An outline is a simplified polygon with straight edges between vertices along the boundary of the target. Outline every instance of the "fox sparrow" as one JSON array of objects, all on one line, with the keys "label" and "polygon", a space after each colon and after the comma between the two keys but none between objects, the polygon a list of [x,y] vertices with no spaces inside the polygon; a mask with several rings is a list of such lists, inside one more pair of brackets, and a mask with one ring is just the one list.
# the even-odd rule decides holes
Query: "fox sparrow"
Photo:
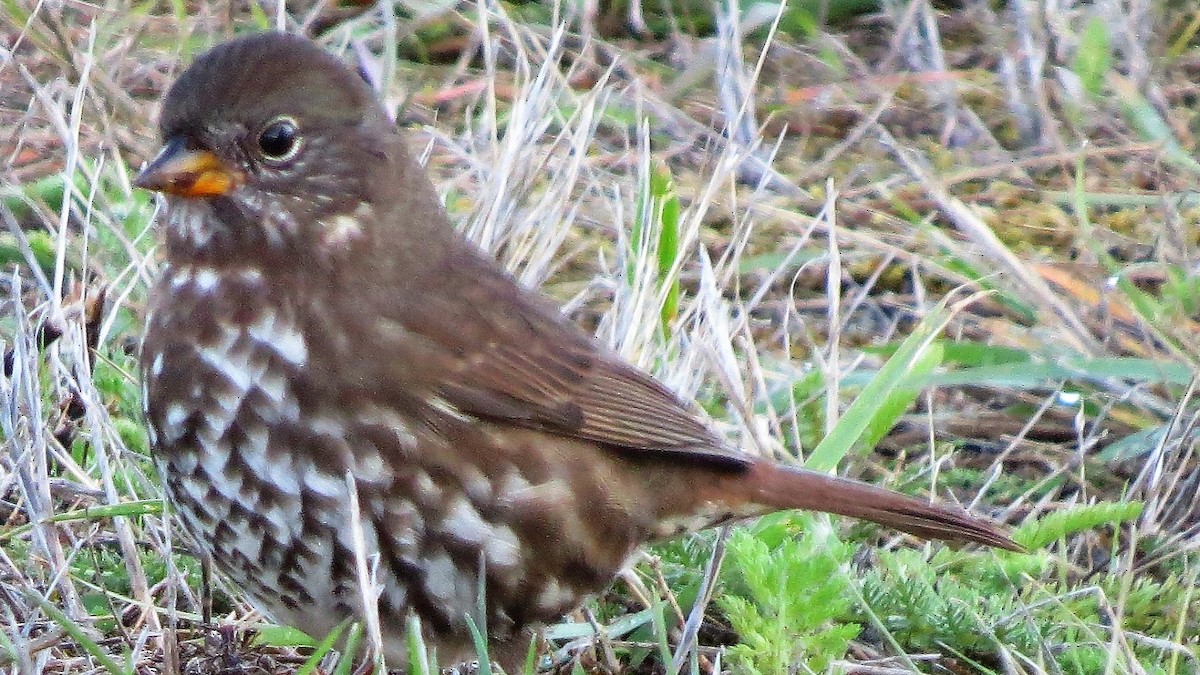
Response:
[{"label": "fox sparrow", "polygon": [[367,85],[353,71],[303,37],[265,33],[234,40],[201,55],[165,96],[160,123],[164,149],[135,179],[138,186],[166,194],[165,265],[152,291],[141,363],[150,438],[170,499],[207,554],[267,615],[319,637],[364,610],[357,563],[363,555],[374,568],[385,653],[391,664],[404,664],[405,618],[413,611],[444,659],[467,659],[472,652],[466,617],[477,610],[481,573],[490,645],[502,664],[522,660],[532,625],[557,618],[606,586],[640,545],[727,521],[785,509],[812,509],[863,518],[924,537],[962,540],[1015,549],[1002,529],[964,513],[867,485],[748,456],[725,444],[675,394],[596,343],[537,294],[525,289],[453,229],[433,187]]}]

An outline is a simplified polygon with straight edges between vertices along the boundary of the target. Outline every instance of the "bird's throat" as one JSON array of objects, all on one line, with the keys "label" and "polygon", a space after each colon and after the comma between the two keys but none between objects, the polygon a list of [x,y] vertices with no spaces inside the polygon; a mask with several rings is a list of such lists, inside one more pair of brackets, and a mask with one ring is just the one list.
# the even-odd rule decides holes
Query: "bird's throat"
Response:
[{"label": "bird's throat", "polygon": [[245,194],[236,193],[229,197],[206,199],[169,198],[166,234],[166,254],[171,263],[185,264],[234,265],[253,264],[269,268],[296,266],[308,263],[299,227],[295,217],[281,205],[248,198]]}]

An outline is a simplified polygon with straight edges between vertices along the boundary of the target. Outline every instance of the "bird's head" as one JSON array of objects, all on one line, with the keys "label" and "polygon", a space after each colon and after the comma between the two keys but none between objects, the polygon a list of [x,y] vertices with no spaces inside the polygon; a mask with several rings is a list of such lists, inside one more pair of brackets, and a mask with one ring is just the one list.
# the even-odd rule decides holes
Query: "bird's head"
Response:
[{"label": "bird's head", "polygon": [[368,85],[347,66],[304,37],[267,32],[237,39],[203,54],[183,72],[164,98],[159,125],[163,146],[157,157],[138,175],[134,185],[166,194],[172,213],[167,242],[171,248],[276,247],[284,251],[306,250],[317,243],[354,235],[355,222],[369,210],[388,179],[394,153],[404,153],[393,126]]}]

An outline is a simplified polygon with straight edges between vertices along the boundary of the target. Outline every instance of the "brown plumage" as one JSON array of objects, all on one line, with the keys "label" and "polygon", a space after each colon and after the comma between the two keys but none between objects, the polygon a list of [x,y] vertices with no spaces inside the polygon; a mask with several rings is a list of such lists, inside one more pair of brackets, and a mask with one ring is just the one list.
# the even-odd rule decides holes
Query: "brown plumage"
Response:
[{"label": "brown plumage", "polygon": [[487,623],[494,652],[511,665],[525,653],[530,627],[555,619],[606,587],[638,546],[718,522],[794,507],[859,517],[918,535],[1017,549],[1000,527],[962,512],[859,483],[753,458],[724,443],[672,392],[602,347],[454,232],[429,180],[366,85],[347,67],[303,38],[267,33],[235,40],[204,54],[182,74],[165,99],[160,124],[165,150],[138,176],[137,185],[167,194],[164,267],[153,290],[142,359],[147,419],[169,497],[207,555],[270,616],[320,638],[346,617],[363,615],[348,503],[356,497],[366,554],[376,566],[385,651],[391,665],[403,664],[406,613],[415,612],[444,660],[471,657],[465,617],[475,609],[479,563],[486,564]]}]

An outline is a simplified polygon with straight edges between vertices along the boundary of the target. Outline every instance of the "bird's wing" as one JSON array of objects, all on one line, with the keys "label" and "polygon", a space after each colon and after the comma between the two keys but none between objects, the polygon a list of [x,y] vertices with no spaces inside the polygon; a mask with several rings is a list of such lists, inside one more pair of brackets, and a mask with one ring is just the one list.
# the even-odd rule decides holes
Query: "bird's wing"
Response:
[{"label": "bird's wing", "polygon": [[519,288],[514,281],[472,250],[456,256],[452,268],[443,268],[442,291],[424,299],[421,319],[409,324],[438,344],[450,346],[454,357],[437,386],[438,394],[457,409],[477,417],[497,419],[627,449],[672,452],[738,467],[748,463],[747,456],[724,443],[670,390],[642,372],[599,347],[593,339],[534,294]]}]

